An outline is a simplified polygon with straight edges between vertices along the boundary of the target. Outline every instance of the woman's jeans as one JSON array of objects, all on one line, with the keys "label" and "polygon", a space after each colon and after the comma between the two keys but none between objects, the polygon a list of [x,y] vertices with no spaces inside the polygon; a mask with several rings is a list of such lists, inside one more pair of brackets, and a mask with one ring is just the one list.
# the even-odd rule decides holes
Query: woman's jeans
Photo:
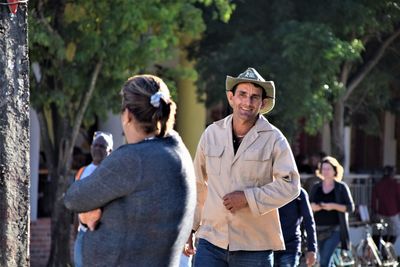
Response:
[{"label": "woman's jeans", "polygon": [[340,242],[340,231],[337,230],[332,232],[331,236],[323,240],[318,240],[319,257],[320,263],[320,267],[329,267],[334,266],[333,263],[332,257],[333,253]]},{"label": "woman's jeans", "polygon": [[278,252],[274,252],[274,266],[277,267],[294,267],[299,266],[301,254],[300,252],[292,251],[287,252],[285,251],[280,251]]},{"label": "woman's jeans", "polygon": [[83,243],[83,237],[85,233],[84,231],[80,230],[78,230],[78,231],[74,246],[74,266],[77,267],[83,267],[83,257],[82,253]]},{"label": "woman's jeans", "polygon": [[200,239],[197,247],[197,251],[195,255],[194,262],[194,267],[250,267],[248,266],[257,267],[273,267],[273,253],[271,250],[265,251],[231,251],[217,247],[204,239]]},{"label": "woman's jeans", "polygon": [[192,265],[192,256],[189,257],[185,255],[182,252],[180,260],[179,267],[191,267]]}]

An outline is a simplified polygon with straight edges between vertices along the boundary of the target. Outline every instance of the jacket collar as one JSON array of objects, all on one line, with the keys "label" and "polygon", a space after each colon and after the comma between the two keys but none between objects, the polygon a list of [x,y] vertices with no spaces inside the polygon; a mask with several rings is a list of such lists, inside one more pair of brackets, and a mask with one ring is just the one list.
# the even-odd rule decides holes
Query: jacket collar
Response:
[{"label": "jacket collar", "polygon": [[273,127],[264,116],[260,115],[254,126],[250,130],[246,135],[239,148],[235,155],[233,149],[232,130],[232,114],[219,121],[215,122],[216,125],[224,129],[226,134],[226,137],[228,141],[228,148],[233,157],[232,164],[236,163],[235,162],[240,156],[259,136],[260,131],[261,132],[269,131],[273,130]]},{"label": "jacket collar", "polygon": [[[261,115],[259,115],[259,116],[254,127],[255,127],[255,130],[258,134],[260,132],[269,131],[273,130],[273,127],[265,117]],[[225,129],[227,128],[231,129],[232,127],[232,114],[223,119],[215,122],[213,123]]]}]

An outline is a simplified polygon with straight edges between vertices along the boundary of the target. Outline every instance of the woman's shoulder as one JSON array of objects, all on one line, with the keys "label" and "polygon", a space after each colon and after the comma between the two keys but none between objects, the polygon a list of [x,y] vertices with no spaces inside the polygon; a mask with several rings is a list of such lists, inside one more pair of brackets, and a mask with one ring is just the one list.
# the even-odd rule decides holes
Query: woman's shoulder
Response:
[{"label": "woman's shoulder", "polygon": [[314,190],[319,188],[322,187],[322,180],[317,180],[319,181],[314,182],[311,187],[311,190]]},{"label": "woman's shoulder", "polygon": [[115,162],[135,161],[139,155],[137,148],[134,144],[123,144],[112,152],[109,156],[104,159],[104,161],[110,164],[115,164]]},{"label": "woman's shoulder", "polygon": [[341,181],[335,181],[335,190],[337,190],[339,195],[344,196],[350,196],[351,198],[351,193],[350,188],[345,182]]},{"label": "woman's shoulder", "polygon": [[349,188],[349,186],[343,181],[339,181],[335,180],[335,185],[339,188]]}]

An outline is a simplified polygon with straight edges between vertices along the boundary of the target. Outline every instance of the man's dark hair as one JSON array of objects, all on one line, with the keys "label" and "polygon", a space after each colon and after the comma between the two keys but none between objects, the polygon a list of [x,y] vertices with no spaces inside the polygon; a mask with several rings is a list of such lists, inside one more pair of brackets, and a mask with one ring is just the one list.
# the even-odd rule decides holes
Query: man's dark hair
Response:
[{"label": "man's dark hair", "polygon": [[[255,83],[252,83],[255,87],[260,88],[262,91],[262,99],[265,100],[263,99],[267,98],[266,92],[265,91],[263,87]],[[237,88],[237,86],[241,83],[239,83],[235,85],[231,90],[233,94],[234,95]]]}]

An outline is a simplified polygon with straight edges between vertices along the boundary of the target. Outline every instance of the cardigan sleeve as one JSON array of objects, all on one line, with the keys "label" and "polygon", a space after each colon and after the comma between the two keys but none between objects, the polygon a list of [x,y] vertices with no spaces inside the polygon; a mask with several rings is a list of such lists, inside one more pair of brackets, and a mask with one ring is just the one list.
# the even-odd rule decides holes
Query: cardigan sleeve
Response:
[{"label": "cardigan sleeve", "polygon": [[355,205],[352,197],[351,192],[348,186],[343,182],[340,183],[341,187],[341,200],[342,204],[346,205],[346,212],[350,213],[354,212],[355,208]]},{"label": "cardigan sleeve", "polygon": [[[138,180],[140,180],[141,175],[140,160],[134,153],[130,153],[127,156],[127,147],[121,147],[105,158],[92,174],[84,179],[74,182],[69,188],[65,194],[64,199],[64,203],[67,208],[75,212],[84,212],[105,206],[105,205],[113,200],[126,195],[133,191]],[[134,169],[136,172],[128,171]]]}]

